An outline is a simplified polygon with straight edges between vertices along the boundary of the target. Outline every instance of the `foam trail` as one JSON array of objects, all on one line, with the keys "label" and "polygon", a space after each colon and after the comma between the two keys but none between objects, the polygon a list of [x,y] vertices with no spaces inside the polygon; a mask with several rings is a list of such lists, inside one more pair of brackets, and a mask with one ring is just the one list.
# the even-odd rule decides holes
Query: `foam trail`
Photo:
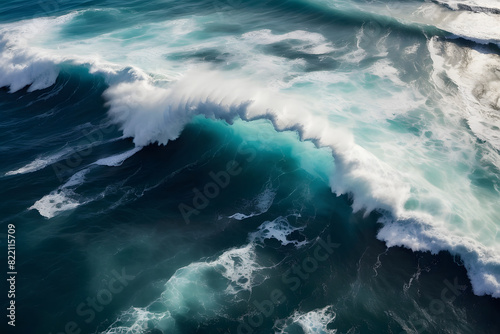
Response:
[{"label": "foam trail", "polygon": [[16,170],[13,170],[5,173],[5,176],[24,174],[34,172],[42,169],[49,165],[50,165],[58,161],[65,155],[70,151],[64,150],[54,154],[37,158],[33,161],[26,165]]},{"label": "foam trail", "polygon": [[120,166],[125,160],[129,158],[142,149],[142,147],[137,147],[125,152],[105,158],[100,159],[95,162],[94,164],[98,165],[114,167],[116,166]]}]

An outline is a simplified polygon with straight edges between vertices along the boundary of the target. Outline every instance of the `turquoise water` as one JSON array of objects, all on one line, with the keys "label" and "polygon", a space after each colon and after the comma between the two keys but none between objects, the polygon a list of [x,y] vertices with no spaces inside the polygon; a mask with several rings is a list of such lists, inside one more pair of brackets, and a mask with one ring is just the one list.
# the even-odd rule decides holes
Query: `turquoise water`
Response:
[{"label": "turquoise water", "polygon": [[[5,252],[9,227],[16,227],[16,326],[1,322],[7,333],[495,333],[500,331],[500,242],[498,234],[500,217],[500,77],[500,7],[490,0],[396,1],[242,1],[57,1],[8,1],[0,5],[0,154],[0,218]],[[2,303],[7,308],[12,297]]]}]

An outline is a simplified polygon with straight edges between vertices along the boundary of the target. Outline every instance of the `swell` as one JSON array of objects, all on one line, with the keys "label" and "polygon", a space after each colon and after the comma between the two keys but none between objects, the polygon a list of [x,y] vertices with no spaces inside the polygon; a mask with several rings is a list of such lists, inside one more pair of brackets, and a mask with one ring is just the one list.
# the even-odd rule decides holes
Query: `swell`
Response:
[{"label": "swell", "polygon": [[[299,122],[284,122],[275,114],[268,112],[255,115],[249,108],[250,104],[243,99],[237,100],[231,105],[218,104],[214,101],[227,100],[227,97],[219,97],[213,93],[208,93],[207,100],[201,101],[184,95],[180,100],[190,99],[190,103],[175,109],[181,116],[176,113],[163,116],[170,120],[177,120],[173,127],[155,137],[146,138],[141,131],[137,133],[131,132],[129,121],[120,117],[128,114],[123,108],[121,96],[133,96],[133,92],[142,89],[143,82],[137,87],[135,83],[127,83],[119,89],[120,85],[115,88],[111,87],[105,94],[109,101],[110,113],[122,126],[125,136],[133,138],[139,148],[154,143],[166,144],[170,141],[176,139],[186,124],[196,115],[203,115],[210,118],[221,119],[231,123],[238,118],[248,121],[260,119],[269,119],[277,131],[293,131],[298,133],[301,140],[313,142],[317,148],[326,147],[331,149],[335,162],[335,171],[331,178],[332,191],[338,194],[349,193],[353,196],[353,207],[355,211],[364,210],[367,214],[373,210],[386,213],[381,221],[385,224],[378,236],[390,246],[405,246],[417,250],[431,250],[434,254],[444,249],[456,254],[469,254],[464,259],[477,294],[490,293],[497,298],[497,291],[482,287],[481,277],[487,273],[494,273],[497,269],[494,251],[485,248],[471,239],[460,242],[456,245],[443,243],[447,231],[434,230],[432,226],[425,216],[413,216],[408,213],[400,212],[406,191],[403,181],[398,187],[401,188],[394,194],[394,179],[400,179],[398,173],[383,165],[353,142],[347,143],[348,134],[340,130],[317,125],[322,124],[320,120],[310,122],[316,124],[314,128]],[[481,254],[487,258],[486,268],[480,269],[484,260],[478,256],[470,256],[471,251]],[[172,110],[170,106],[164,107],[165,102],[160,101],[154,108]],[[403,236],[409,233],[414,237],[409,241],[396,236]],[[215,78],[209,75],[207,81],[201,82],[201,86],[205,86]],[[150,136],[158,131],[149,129],[146,134]],[[196,113],[186,116],[186,112],[192,111],[195,106]],[[77,203],[68,203],[67,208],[73,208]],[[132,104],[130,109],[135,110],[138,105]],[[164,101],[170,100],[173,95],[168,95]],[[318,137],[315,133],[323,133],[324,137]],[[353,151],[358,153],[358,157],[352,157]],[[156,92],[152,95],[145,95],[148,101]],[[142,100],[140,106],[146,104],[146,100]],[[46,213],[49,218],[53,213]],[[235,85],[230,82],[227,87]],[[469,243],[469,247],[461,246]],[[333,137],[330,133],[336,133]]]},{"label": "swell", "polygon": [[[238,118],[248,121],[268,118],[277,131],[293,131],[298,133],[300,140],[313,142],[316,146],[329,148],[335,161],[335,168],[330,179],[331,190],[337,194],[351,194],[353,198],[353,209],[368,214],[374,210],[384,213],[384,226],[378,235],[390,246],[401,245],[417,250],[429,250],[435,253],[444,250],[463,256],[476,293],[500,297],[499,276],[499,259],[494,247],[488,247],[469,237],[462,237],[450,240],[446,231],[439,227],[432,215],[405,209],[412,190],[404,175],[356,143],[352,134],[345,129],[324,121],[324,117],[315,112],[314,106],[295,96],[291,91],[261,88],[260,83],[237,74],[222,73],[209,67],[201,66],[178,77],[156,80],[138,67],[115,64],[82,57],[55,56],[50,54],[39,54],[22,46],[3,54],[4,71],[10,74],[0,83],[15,92],[30,84],[29,92],[50,87],[57,78],[59,64],[69,62],[88,69],[92,74],[104,78],[109,86],[104,95],[107,101],[108,114],[115,123],[119,125],[125,137],[131,137],[138,148],[152,144],[165,145],[176,139],[187,124],[196,116],[218,119],[231,123]],[[312,38],[323,44],[327,41],[311,33],[300,31],[293,37],[304,43]],[[102,162],[109,165],[119,164],[128,153],[118,158]],[[312,54],[317,50],[300,44],[301,52]],[[15,45],[4,35],[3,50]],[[290,38],[263,32],[264,36],[285,40]],[[13,59],[27,66],[8,67]],[[66,203],[70,208],[78,204],[71,201]],[[72,16],[60,18],[63,23]],[[51,195],[61,197],[59,192]]]}]

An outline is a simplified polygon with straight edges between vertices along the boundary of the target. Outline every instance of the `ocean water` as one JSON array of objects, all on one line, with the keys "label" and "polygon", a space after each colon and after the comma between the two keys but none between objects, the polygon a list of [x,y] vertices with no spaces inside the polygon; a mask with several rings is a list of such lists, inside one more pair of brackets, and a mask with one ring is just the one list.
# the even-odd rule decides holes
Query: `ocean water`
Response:
[{"label": "ocean water", "polygon": [[[104,0],[4,0],[0,5],[0,213],[2,256],[7,279],[15,269],[15,282],[2,280],[2,333],[87,333],[118,334],[233,333],[327,334],[338,333],[500,333],[500,3],[496,0],[183,0],[124,1]],[[8,268],[8,235],[15,235],[15,268]],[[15,321],[8,317],[12,300],[15,304]]]}]

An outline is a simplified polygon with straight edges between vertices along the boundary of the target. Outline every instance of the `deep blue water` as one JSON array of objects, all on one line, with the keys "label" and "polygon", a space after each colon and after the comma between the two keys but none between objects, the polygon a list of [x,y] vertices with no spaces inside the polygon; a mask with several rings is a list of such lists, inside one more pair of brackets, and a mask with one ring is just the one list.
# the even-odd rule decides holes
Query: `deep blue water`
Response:
[{"label": "deep blue water", "polygon": [[10,284],[1,284],[3,312],[15,300],[15,321],[3,315],[2,333],[324,333],[500,333],[500,293],[500,103],[500,11],[498,3],[488,0],[398,1],[282,0],[96,1],[13,1],[0,4],[0,212],[2,260],[8,273],[8,234],[15,235],[15,297],[9,295]]}]

